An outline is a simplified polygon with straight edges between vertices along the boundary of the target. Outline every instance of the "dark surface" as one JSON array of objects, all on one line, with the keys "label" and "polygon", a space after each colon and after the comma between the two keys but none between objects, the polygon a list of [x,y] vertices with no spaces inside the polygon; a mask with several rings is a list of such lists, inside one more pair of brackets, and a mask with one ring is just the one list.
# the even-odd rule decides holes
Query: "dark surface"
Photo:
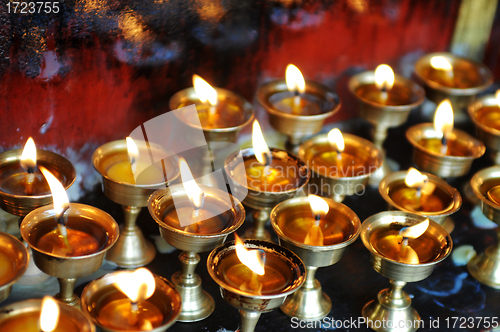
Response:
[{"label": "dark surface", "polygon": [[[479,283],[468,274],[466,267],[456,267],[449,256],[442,264],[437,265],[432,275],[423,281],[407,284],[404,289],[413,299],[413,305],[420,315],[425,324],[423,331],[429,330],[429,319],[440,320],[440,331],[472,331],[481,329],[459,328],[460,319],[454,329],[446,326],[446,318],[450,318],[450,327],[454,321],[454,317],[500,317],[500,290],[495,290]],[[319,269],[316,276],[331,299],[333,308],[328,317],[337,320],[352,319],[356,320],[360,316],[361,308],[369,301],[375,299],[378,292],[389,285],[388,280],[374,271],[370,264],[368,251],[359,239],[348,248],[344,257],[335,265]],[[455,247],[465,244],[472,244],[479,254],[487,247],[496,243],[495,230],[480,230],[471,223],[470,215],[473,205],[464,198],[462,187],[477,170],[492,165],[487,155],[475,162],[470,173],[462,178],[450,179],[450,183],[461,191],[464,203],[460,211],[453,216],[456,226],[452,234]],[[238,327],[239,319],[237,310],[223,301],[220,295],[218,287],[208,274],[206,267],[206,259],[209,253],[203,253],[196,271],[202,279],[204,289],[216,300],[216,311],[207,319],[194,323],[176,323],[169,331],[177,332],[188,331],[206,331],[215,332],[221,329],[234,330]],[[412,148],[405,138],[405,130],[414,123],[423,121],[418,110],[411,114],[407,124],[390,130],[386,145],[389,157],[398,161],[403,170],[412,165]],[[362,221],[373,214],[386,210],[387,205],[378,193],[378,189],[368,188],[363,196],[346,197],[344,203],[356,212]],[[291,319],[283,314],[279,309],[261,316],[256,331],[318,331],[329,330],[325,327],[298,329],[292,328]],[[173,273],[180,270],[180,264],[178,258],[179,250],[169,254],[158,254],[153,262],[147,266],[154,273],[170,278]],[[104,197],[98,187],[81,201],[102,208],[113,215],[118,220],[122,220],[121,208]],[[345,130],[366,137],[370,126],[361,120],[340,124]],[[139,218],[139,224],[146,234],[158,234],[157,226],[144,208]],[[251,227],[251,221],[247,220],[237,233],[242,236],[246,228]],[[458,126],[472,133],[474,128],[469,124]],[[348,330],[369,331],[366,326]],[[267,225],[268,230],[272,233],[271,225]],[[83,285],[76,290],[81,292]]]}]

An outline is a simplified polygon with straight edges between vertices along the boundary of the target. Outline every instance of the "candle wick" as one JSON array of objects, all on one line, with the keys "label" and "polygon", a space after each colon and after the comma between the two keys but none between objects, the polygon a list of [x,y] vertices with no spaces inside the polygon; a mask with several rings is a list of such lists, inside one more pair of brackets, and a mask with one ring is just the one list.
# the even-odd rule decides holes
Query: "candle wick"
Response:
[{"label": "candle wick", "polygon": [[320,224],[321,219],[321,215],[320,214],[316,214],[315,217],[314,227],[315,226],[319,226]]},{"label": "candle wick", "polygon": [[56,219],[57,223],[63,226],[66,226],[66,221],[64,217],[65,212],[70,208],[69,204],[65,204],[63,207],[63,209],[60,214],[56,216]]},{"label": "candle wick", "polygon": [[443,135],[441,139],[441,153],[443,154],[447,154],[448,148],[448,143],[447,136],[444,132]]},{"label": "candle wick", "polygon": [[341,152],[337,147],[336,151],[337,155],[337,159],[340,160],[342,160],[342,156]]},{"label": "candle wick", "polygon": [[35,171],[35,167],[28,166],[27,169],[27,173],[29,174],[33,174]]}]

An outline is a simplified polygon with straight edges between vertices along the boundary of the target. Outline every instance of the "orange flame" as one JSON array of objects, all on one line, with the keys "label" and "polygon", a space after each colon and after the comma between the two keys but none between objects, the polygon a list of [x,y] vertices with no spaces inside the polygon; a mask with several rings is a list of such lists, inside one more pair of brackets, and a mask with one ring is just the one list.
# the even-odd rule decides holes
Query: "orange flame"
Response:
[{"label": "orange flame", "polygon": [[328,134],[328,140],[329,142],[335,150],[339,152],[343,152],[345,148],[345,145],[343,136],[341,132],[338,128],[333,128]]},{"label": "orange flame", "polygon": [[204,193],[198,185],[194,179],[188,164],[184,158],[180,157],[179,160],[179,165],[181,176],[182,183],[188,197],[190,201],[196,209],[200,209],[203,204]]},{"label": "orange flame", "polygon": [[286,83],[288,90],[294,92],[296,91],[300,93],[304,93],[306,89],[304,77],[303,76],[299,69],[294,65],[293,64],[289,64],[286,69]]},{"label": "orange flame", "polygon": [[437,108],[435,113],[434,120],[434,126],[435,130],[443,134],[443,135],[447,135],[453,131],[454,119],[453,110],[450,101],[446,99],[440,103]]},{"label": "orange flame", "polygon": [[257,120],[254,120],[253,125],[252,138],[252,142],[255,155],[260,164],[265,165],[269,164],[271,160],[272,156],[268,146],[265,140],[260,126]]},{"label": "orange flame", "polygon": [[385,64],[382,64],[377,67],[374,74],[375,84],[378,89],[385,91],[390,91],[394,85],[395,77],[394,73],[391,67]]},{"label": "orange flame", "polygon": [[57,218],[60,218],[64,212],[70,205],[68,196],[63,186],[55,176],[48,170],[44,166],[39,166],[40,170],[46,179],[51,191],[53,199],[54,210]]},{"label": "orange flame", "polygon": [[443,70],[450,72],[453,70],[452,64],[449,61],[446,57],[442,56],[435,56],[430,59],[430,63],[431,65],[434,69]]},{"label": "orange flame", "polygon": [[308,196],[309,203],[314,215],[322,215],[320,214],[326,215],[329,211],[329,206],[327,202],[321,197],[316,195],[310,194]]},{"label": "orange flame", "polygon": [[37,153],[36,148],[34,141],[30,136],[26,143],[20,158],[20,163],[24,170],[27,171],[29,167],[30,168],[35,168],[36,166]]},{"label": "orange flame", "polygon": [[59,307],[56,301],[52,297],[48,296],[44,296],[42,300],[40,316],[39,325],[42,332],[52,332],[57,326],[59,320],[59,316],[60,312]]},{"label": "orange flame", "polygon": [[213,106],[217,105],[218,99],[218,95],[216,90],[207,82],[202,78],[199,76],[195,74],[192,78],[193,80],[193,84],[196,94],[201,102],[205,102],[208,100],[209,103]]},{"label": "orange flame", "polygon": [[114,282],[115,287],[117,288],[131,300],[129,301],[136,303],[140,301],[144,301],[153,295],[155,291],[155,280],[153,275],[148,269],[144,268],[140,268],[133,271],[122,271],[116,274]]},{"label": "orange flame", "polygon": [[239,260],[246,266],[255,273],[259,275],[265,275],[265,268],[264,260],[260,251],[258,250],[248,250],[244,245],[244,243],[235,232],[235,243],[236,253]]}]

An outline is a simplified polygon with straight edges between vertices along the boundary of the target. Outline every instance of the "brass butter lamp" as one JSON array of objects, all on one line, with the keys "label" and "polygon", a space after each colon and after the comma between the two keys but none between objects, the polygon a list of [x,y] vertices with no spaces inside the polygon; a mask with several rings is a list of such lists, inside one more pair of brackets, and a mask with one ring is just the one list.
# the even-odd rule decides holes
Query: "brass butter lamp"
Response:
[{"label": "brass butter lamp", "polygon": [[295,153],[304,138],[320,131],[326,119],[332,116],[340,109],[341,103],[339,97],[327,87],[319,83],[304,79],[298,68],[293,65],[288,65],[286,72],[286,80],[278,80],[272,81],[261,86],[257,92],[257,99],[261,107],[268,113],[271,126],[279,132],[287,136],[285,147],[290,152]]},{"label": "brass butter lamp", "polygon": [[437,104],[441,103],[444,99],[449,99],[453,107],[455,117],[458,122],[464,122],[468,120],[464,110],[473,102],[477,95],[486,90],[493,82],[493,76],[490,70],[483,64],[470,59],[457,56],[451,53],[441,52],[427,54],[421,57],[415,64],[415,75],[419,82],[423,84],[427,98]]},{"label": "brass butter lamp", "polygon": [[210,211],[214,214],[213,218],[206,219],[192,225],[180,226],[183,211],[189,211],[190,215],[185,218],[196,218],[191,216],[191,211],[195,211],[191,206],[192,194],[181,185],[177,185],[166,189],[156,191],[149,199],[148,209],[154,220],[158,223],[161,236],[172,246],[182,251],[179,257],[183,270],[172,275],[172,281],[181,296],[182,307],[178,320],[182,322],[194,322],[207,318],[214,311],[215,305],[213,298],[202,289],[201,278],[195,273],[195,269],[200,260],[199,253],[210,251],[224,242],[227,236],[238,229],[242,224],[245,218],[245,210],[239,201],[231,195],[219,189],[200,185],[199,187],[205,195],[203,206],[199,209],[202,215]]},{"label": "brass butter lamp", "polygon": [[[156,252],[152,243],[147,241],[137,225],[137,219],[142,208],[146,206],[150,195],[157,189],[164,188],[178,177],[179,173],[176,164],[176,158],[163,159],[162,164],[155,164],[144,170],[135,180],[139,181],[141,174],[154,173],[159,173],[159,176],[155,176],[143,182],[137,182],[133,179],[119,178],[110,175],[110,170],[117,165],[125,165],[129,167],[122,172],[129,172],[131,177],[136,175],[130,172],[129,156],[127,140],[118,140],[101,145],[94,153],[92,157],[94,168],[102,177],[102,187],[105,195],[114,202],[121,205],[124,213],[124,222],[120,227],[120,235],[116,244],[106,253],[106,259],[113,262],[120,267],[129,268],[134,268],[146,265],[154,259]],[[156,155],[161,160],[166,155],[164,150],[156,144],[136,142],[140,155]]]},{"label": "brass butter lamp", "polygon": [[[472,189],[474,193],[480,201],[480,205],[483,213],[487,218],[499,225],[500,225],[500,166],[492,166],[478,172],[472,177],[471,182]],[[488,247],[485,252],[472,258],[467,265],[469,271],[473,277],[482,283],[487,285],[493,288],[500,289],[500,246],[498,243],[496,246]],[[500,241],[500,235],[499,228],[497,228],[498,238]]]},{"label": "brass butter lamp", "polygon": [[[407,282],[415,282],[425,279],[432,273],[434,266],[444,260],[452,251],[452,239],[443,227],[433,221],[421,216],[400,211],[389,211],[379,213],[370,217],[364,221],[361,227],[361,238],[365,246],[370,252],[370,260],[375,271],[390,279],[391,288],[382,290],[378,295],[377,299],[366,304],[362,310],[362,316],[373,321],[379,321],[379,323],[369,327],[376,331],[391,332],[415,331],[420,327],[416,324],[405,324],[409,321],[414,322],[420,321],[420,317],[416,310],[411,306],[411,297],[402,290]],[[382,324],[383,320],[392,322],[392,326]]]},{"label": "brass butter lamp", "polygon": [[[315,277],[317,269],[335,264],[341,259],[346,248],[358,238],[361,224],[359,219],[353,211],[343,204],[327,199],[314,196],[313,200],[321,200],[314,205],[310,197],[297,197],[289,199],[277,205],[271,212],[271,223],[279,238],[280,245],[292,251],[300,257],[306,267],[306,279],[303,285],[292,295],[288,296],[280,309],[288,316],[296,317],[302,320],[319,320],[328,315],[332,306],[331,300],[322,290],[321,285]],[[315,225],[313,220],[317,220],[319,224]],[[306,225],[311,225],[308,230]],[[327,206],[322,208],[322,204]]]},{"label": "brass butter lamp", "polygon": [[250,239],[242,242],[239,250],[258,252],[265,256],[265,262],[261,267],[265,273],[258,276],[244,264],[237,252],[239,246],[233,241],[224,243],[212,251],[207,260],[207,267],[211,277],[219,285],[222,298],[232,306],[240,311],[240,328],[236,331],[243,332],[253,332],[262,313],[267,313],[281,306],[287,297],[299,289],[305,281],[305,267],[299,257],[289,250],[271,242]]},{"label": "brass butter lamp", "polygon": [[2,277],[0,283],[0,302],[4,301],[9,295],[12,289],[13,284],[19,280],[27,269],[29,257],[26,247],[16,238],[6,233],[0,232],[0,256],[4,265],[2,265]]},{"label": "brass butter lamp", "polygon": [[360,116],[372,124],[374,128],[373,137],[373,142],[384,154],[384,161],[381,168],[370,177],[369,184],[376,187],[384,177],[394,171],[387,161],[383,147],[384,142],[387,137],[387,132],[389,128],[396,127],[406,122],[410,111],[419,107],[425,99],[425,94],[423,88],[411,80],[408,79],[394,73],[390,67],[386,65],[379,65],[375,71],[366,71],[352,77],[349,81],[348,85],[350,93],[357,99]]}]

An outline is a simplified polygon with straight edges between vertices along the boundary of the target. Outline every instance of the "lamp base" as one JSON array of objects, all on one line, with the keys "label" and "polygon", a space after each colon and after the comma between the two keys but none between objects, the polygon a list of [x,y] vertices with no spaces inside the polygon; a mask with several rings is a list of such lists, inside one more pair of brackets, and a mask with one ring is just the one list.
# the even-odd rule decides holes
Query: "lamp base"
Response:
[{"label": "lamp base", "polygon": [[254,224],[254,227],[247,230],[244,234],[243,239],[254,239],[267,241],[272,242],[270,233],[265,229],[265,225],[269,217],[270,213],[270,209],[254,209],[252,213],[253,220]]},{"label": "lamp base", "polygon": [[481,254],[476,256],[470,260],[467,266],[470,273],[475,279],[484,284],[493,288],[500,289],[500,245],[489,247]]},{"label": "lamp base", "polygon": [[172,277],[172,281],[181,296],[181,312],[177,320],[181,322],[194,322],[202,320],[211,315],[215,308],[215,303],[212,297],[201,288],[201,278],[195,274],[188,279],[185,279],[182,272],[176,272]]},{"label": "lamp base", "polygon": [[146,240],[140,229],[135,225],[131,228],[121,225],[119,238],[113,247],[109,249],[105,256],[106,260],[110,261],[116,264],[117,266],[130,269],[144,266],[151,262],[154,258],[156,253],[154,245]]},{"label": "lamp base", "polygon": [[401,281],[395,281],[391,280],[391,288],[382,290],[378,295],[377,299],[370,302],[365,305],[362,310],[362,316],[366,318],[366,323],[368,327],[376,331],[383,332],[412,332],[417,330],[422,322],[418,313],[412,308],[410,297],[402,289],[406,283]]},{"label": "lamp base", "polygon": [[283,304],[280,308],[288,317],[296,317],[302,320],[309,321],[319,320],[327,316],[332,308],[332,304],[330,299],[322,290],[321,285],[318,280],[314,280],[313,287],[307,288],[304,285],[300,288],[292,295],[288,296]]}]

